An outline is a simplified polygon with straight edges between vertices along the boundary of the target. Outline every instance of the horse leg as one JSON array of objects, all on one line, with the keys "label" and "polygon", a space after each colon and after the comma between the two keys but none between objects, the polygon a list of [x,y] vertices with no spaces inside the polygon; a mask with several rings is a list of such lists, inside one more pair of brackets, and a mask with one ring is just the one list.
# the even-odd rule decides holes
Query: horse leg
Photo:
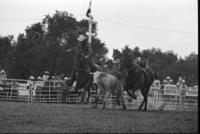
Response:
[{"label": "horse leg", "polygon": [[138,109],[139,110],[141,110],[142,107],[145,102],[144,112],[145,111],[147,110],[147,105],[148,95],[148,91],[144,89],[142,90],[141,91],[141,92],[143,96],[144,97],[142,102]]},{"label": "horse leg", "polygon": [[145,101],[146,95],[143,88],[142,90],[141,88],[141,92],[143,96],[143,100],[138,109],[138,110],[142,110],[141,109]]},{"label": "horse leg", "polygon": [[89,103],[90,95],[90,87],[88,90],[88,97],[87,95],[86,103]]},{"label": "horse leg", "polygon": [[122,102],[122,107],[125,111],[126,107],[126,106],[124,102],[123,95],[123,90],[120,94],[119,92],[119,96]]},{"label": "horse leg", "polygon": [[120,97],[120,92],[118,92],[117,95],[117,104],[120,105],[122,105],[120,103],[121,95]]},{"label": "horse leg", "polygon": [[87,96],[86,100],[86,104],[89,103],[90,95],[90,89],[92,85],[92,83],[88,83],[90,84],[86,87]]},{"label": "horse leg", "polygon": [[136,99],[137,99],[137,96],[135,94],[131,94],[127,89],[126,91],[131,98]]},{"label": "horse leg", "polygon": [[105,106],[109,96],[110,96],[111,92],[109,91],[111,90],[107,91],[105,96],[103,105],[102,109],[105,109]]},{"label": "horse leg", "polygon": [[95,103],[94,101],[95,105],[91,108],[97,108],[98,103],[100,95],[99,92],[95,98]]},{"label": "horse leg", "polygon": [[144,111],[147,111],[147,106],[148,98],[147,94],[144,99],[145,104],[144,109]]},{"label": "horse leg", "polygon": [[145,88],[147,89],[145,95],[145,99],[144,97],[145,104],[144,111],[147,111],[148,99],[148,94],[150,87],[147,87],[149,88]]},{"label": "horse leg", "polygon": [[83,91],[83,93],[81,95],[80,103],[83,104],[84,102],[84,97],[85,91]]},{"label": "horse leg", "polygon": [[141,110],[142,107],[145,101],[144,102],[145,96],[144,98],[138,109],[139,110]]}]

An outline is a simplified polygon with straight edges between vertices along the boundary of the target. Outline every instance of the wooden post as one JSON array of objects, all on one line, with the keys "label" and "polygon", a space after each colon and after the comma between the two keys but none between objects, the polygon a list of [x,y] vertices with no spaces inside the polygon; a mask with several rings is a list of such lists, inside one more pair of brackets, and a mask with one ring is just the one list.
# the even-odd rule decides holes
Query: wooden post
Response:
[{"label": "wooden post", "polygon": [[91,19],[93,19],[91,15],[89,17],[89,35],[88,42],[91,46],[92,36],[92,24],[93,20]]},{"label": "wooden post", "polygon": [[48,99],[50,103],[50,81],[49,82],[49,98],[48,96],[49,99]]},{"label": "wooden post", "polygon": [[88,22],[89,24],[89,29],[88,30],[89,34],[88,37],[89,35],[88,40],[88,45],[90,53],[91,55],[92,51],[91,43],[92,41],[92,28],[93,18],[90,14],[89,16]]}]

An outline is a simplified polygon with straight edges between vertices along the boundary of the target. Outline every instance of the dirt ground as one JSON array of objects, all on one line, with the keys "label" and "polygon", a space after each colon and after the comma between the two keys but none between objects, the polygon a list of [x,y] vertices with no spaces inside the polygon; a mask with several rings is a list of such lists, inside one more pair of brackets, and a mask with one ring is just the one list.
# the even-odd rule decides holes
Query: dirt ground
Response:
[{"label": "dirt ground", "polygon": [[101,110],[100,108],[96,109],[92,109],[91,105],[71,104],[46,104],[34,103],[16,102],[12,102],[0,101],[0,133],[8,133],[13,132],[24,133],[61,133],[66,132],[85,133],[103,133],[107,132],[118,133],[179,133],[198,133],[198,112],[167,111],[153,111],[151,110],[146,112],[142,111],[132,110],[128,110],[124,111],[120,109],[111,109]]}]

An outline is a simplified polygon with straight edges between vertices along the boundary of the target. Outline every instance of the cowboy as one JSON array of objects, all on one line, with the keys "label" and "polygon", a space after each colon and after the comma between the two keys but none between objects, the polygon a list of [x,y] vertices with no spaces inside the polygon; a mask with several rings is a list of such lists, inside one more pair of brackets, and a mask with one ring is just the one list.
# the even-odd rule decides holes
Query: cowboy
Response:
[{"label": "cowboy", "polygon": [[146,71],[148,68],[148,60],[147,60],[143,58],[139,57],[135,59],[135,63],[137,63],[138,64],[140,68],[143,72],[146,78],[149,78],[147,76],[147,72]]},{"label": "cowboy", "polygon": [[111,61],[106,55],[101,58],[100,59],[100,64],[103,69],[104,72],[107,72],[109,68],[110,65],[109,65]]},{"label": "cowboy", "polygon": [[84,34],[80,34],[77,39],[79,42],[77,46],[73,48],[67,50],[66,52],[70,52],[74,51],[75,53],[74,64],[71,77],[71,81],[70,86],[72,86],[75,79],[76,71],[77,73],[77,68],[81,67],[80,66],[80,61],[83,61],[84,59],[84,64],[86,69],[85,70],[87,71],[94,70],[95,65],[94,62],[93,58],[92,57],[92,50],[90,46],[88,45],[87,38]]}]

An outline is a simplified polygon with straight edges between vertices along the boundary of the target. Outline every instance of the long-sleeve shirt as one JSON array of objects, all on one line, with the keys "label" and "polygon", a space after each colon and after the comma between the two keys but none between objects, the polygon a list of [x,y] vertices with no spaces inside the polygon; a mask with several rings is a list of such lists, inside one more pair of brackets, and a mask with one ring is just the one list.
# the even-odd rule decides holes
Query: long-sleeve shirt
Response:
[{"label": "long-sleeve shirt", "polygon": [[81,59],[82,58],[87,55],[90,56],[92,52],[91,47],[90,49],[87,43],[87,40],[84,41],[80,42],[79,43],[79,44],[73,48],[70,49],[70,52],[74,52],[74,57],[75,55],[74,60],[74,64],[77,65]]}]

